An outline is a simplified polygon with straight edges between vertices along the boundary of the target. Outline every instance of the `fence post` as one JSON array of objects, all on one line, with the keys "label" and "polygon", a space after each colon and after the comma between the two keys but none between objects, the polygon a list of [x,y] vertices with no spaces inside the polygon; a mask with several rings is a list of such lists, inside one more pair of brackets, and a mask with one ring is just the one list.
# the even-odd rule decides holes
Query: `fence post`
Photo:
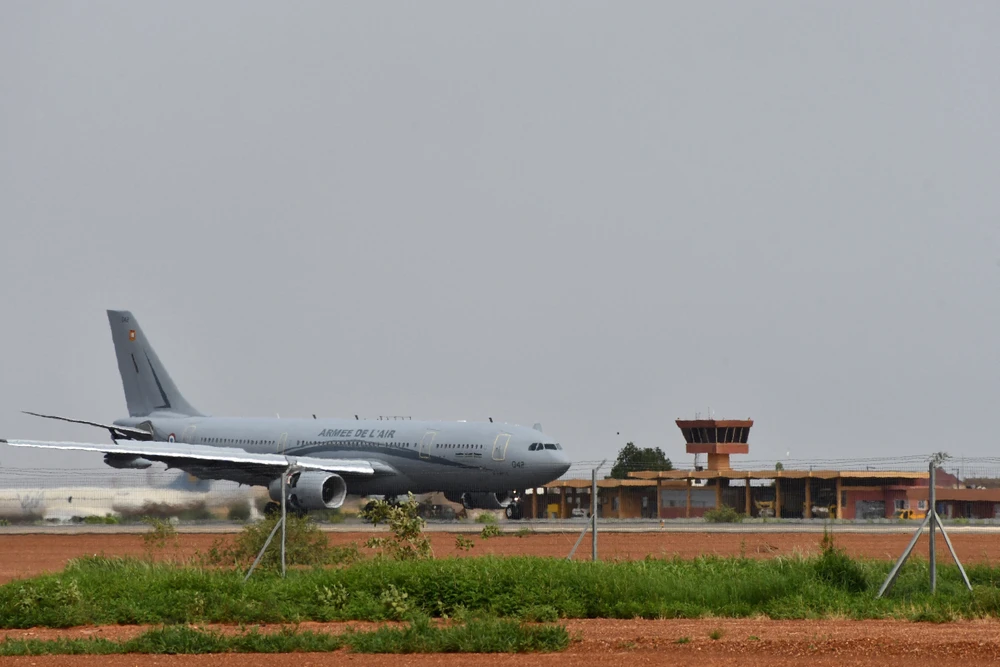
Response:
[{"label": "fence post", "polygon": [[909,556],[924,528],[929,527],[929,547],[930,587],[933,595],[936,588],[936,549],[935,530],[939,528],[968,590],[972,590],[971,583],[958,557],[936,510],[936,477],[937,459],[932,459],[929,468],[928,510],[924,519],[901,556],[889,573],[885,581],[875,597],[880,598],[891,589],[899,573]]},{"label": "fence post", "polygon": [[598,539],[597,516],[597,468],[592,470],[592,494],[591,513],[593,522],[592,529],[592,561],[597,562]]},{"label": "fence post", "polygon": [[930,589],[932,596],[936,591],[936,543],[935,534],[937,521],[936,510],[936,471],[937,465],[936,461],[932,459],[929,468],[929,503],[928,514],[931,518],[929,525],[929,560],[930,582]]},{"label": "fence post", "polygon": [[592,510],[590,519],[587,523],[567,557],[567,560],[572,560],[573,555],[585,536],[587,530],[593,530],[592,556],[595,563],[597,559],[597,515],[596,511],[597,505],[596,498],[597,480],[596,476],[599,469],[606,463],[607,458],[596,467],[592,471]]},{"label": "fence post", "polygon": [[281,508],[281,515],[245,576],[244,583],[246,583],[259,563],[262,559],[265,552],[279,529],[280,528],[282,533],[281,542],[281,552],[282,578],[285,574],[286,531],[285,529],[287,516],[286,505],[286,498],[287,492],[286,488],[287,478],[293,468],[291,464],[287,469],[282,472],[282,478],[281,493],[282,497]]}]

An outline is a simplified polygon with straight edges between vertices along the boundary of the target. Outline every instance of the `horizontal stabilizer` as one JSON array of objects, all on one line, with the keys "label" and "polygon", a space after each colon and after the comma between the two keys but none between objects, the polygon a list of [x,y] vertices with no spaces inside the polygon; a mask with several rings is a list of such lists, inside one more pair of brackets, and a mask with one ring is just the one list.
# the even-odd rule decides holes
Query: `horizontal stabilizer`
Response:
[{"label": "horizontal stabilizer", "polygon": [[22,411],[23,414],[44,418],[91,426],[108,429],[111,433],[113,439],[117,439],[140,440],[145,441],[152,440],[153,434],[146,430],[136,428],[76,419],[61,416],[41,414],[28,411]]},{"label": "horizontal stabilizer", "polygon": [[[0,439],[0,444],[7,444],[11,446],[83,451],[140,456],[151,460],[175,462],[184,461],[241,464],[274,468],[277,474],[283,469],[293,466],[303,469],[358,475],[373,475],[377,472],[370,461],[351,459],[324,459],[313,457],[300,457],[248,452],[242,449],[166,442],[148,442],[132,445],[104,445],[75,442],[61,442]],[[380,466],[379,473],[394,472],[393,468]]]}]

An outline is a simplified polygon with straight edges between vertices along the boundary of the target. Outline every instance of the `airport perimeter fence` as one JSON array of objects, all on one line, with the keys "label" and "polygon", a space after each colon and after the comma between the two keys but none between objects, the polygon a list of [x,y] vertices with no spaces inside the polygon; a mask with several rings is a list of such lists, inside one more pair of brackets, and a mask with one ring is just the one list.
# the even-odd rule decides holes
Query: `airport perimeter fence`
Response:
[{"label": "airport perimeter fence", "polygon": [[[707,529],[758,531],[766,528],[842,526],[855,531],[911,530],[925,518],[929,509],[929,463],[937,460],[935,491],[936,512],[945,525],[1000,529],[1000,458],[920,456],[841,459],[786,459],[779,462],[742,460],[728,468],[714,470],[706,466],[652,470],[650,465],[619,466],[612,471],[610,462],[601,467],[597,483],[597,518],[611,522],[656,521],[666,528],[700,525]],[[545,509],[529,515],[559,518],[588,517],[592,509],[591,472],[600,461],[576,461],[564,477],[544,490],[534,505],[544,504]]]},{"label": "airport perimeter fence", "polygon": [[[761,461],[741,461],[729,469],[696,468],[653,470],[647,465],[612,468],[612,461],[606,462],[597,475],[597,516],[601,523],[624,530],[634,526],[684,530],[760,531],[843,528],[855,531],[912,531],[925,517],[929,508],[929,455],[891,458]],[[261,518],[270,499],[267,488],[242,486],[231,482],[200,480],[185,473],[156,465],[146,470],[122,470],[105,467],[74,469],[0,468],[0,525],[141,523],[145,517],[167,518],[184,523],[238,523]],[[486,484],[467,483],[466,499],[472,498],[472,507],[463,507],[459,492],[418,494],[423,516],[431,523],[472,520],[481,512],[493,512],[499,521],[528,521],[580,531],[593,509],[591,471],[600,461],[578,461],[557,480],[533,489],[511,489],[497,494]],[[948,458],[941,462],[935,485],[937,514],[946,526],[1000,531],[1000,458]],[[339,510],[310,513],[320,522],[359,524],[358,512],[369,499],[354,494],[348,479],[348,498]],[[456,481],[474,479],[474,474],[465,469],[440,474],[440,488],[455,487]]]}]

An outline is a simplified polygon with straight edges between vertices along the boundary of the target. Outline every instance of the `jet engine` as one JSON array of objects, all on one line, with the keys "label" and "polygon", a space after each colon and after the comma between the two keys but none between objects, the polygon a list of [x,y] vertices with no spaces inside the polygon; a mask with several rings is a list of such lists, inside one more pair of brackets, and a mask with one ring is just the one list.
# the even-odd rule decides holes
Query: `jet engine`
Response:
[{"label": "jet engine", "polygon": [[[340,475],[319,471],[305,471],[300,473],[294,473],[290,478],[286,487],[288,503],[293,509],[304,510],[313,510],[336,509],[342,505],[347,494],[347,484]],[[271,482],[268,487],[270,498],[279,504],[281,500],[281,481],[280,477]]]},{"label": "jet engine", "polygon": [[104,462],[111,467],[118,469],[147,469],[152,465],[152,461],[135,455],[109,453],[104,455]]},{"label": "jet engine", "polygon": [[449,501],[462,504],[465,509],[495,510],[504,509],[511,503],[512,499],[511,495],[506,492],[499,492],[495,493],[487,492],[480,492],[476,493],[463,493],[459,494],[451,493],[446,493],[445,496]]}]

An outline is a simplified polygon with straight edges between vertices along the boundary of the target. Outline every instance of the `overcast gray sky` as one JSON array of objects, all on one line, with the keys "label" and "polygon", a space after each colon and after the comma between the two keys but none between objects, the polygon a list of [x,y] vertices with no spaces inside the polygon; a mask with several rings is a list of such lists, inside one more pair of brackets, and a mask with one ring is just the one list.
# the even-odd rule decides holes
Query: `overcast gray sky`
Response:
[{"label": "overcast gray sky", "polygon": [[[578,462],[613,456],[625,441],[664,448],[677,463],[690,464],[673,420],[712,408],[717,417],[754,417],[750,458],[845,458],[947,451],[972,457],[997,454],[993,423],[1000,394],[1000,123],[1000,5],[995,2],[692,2],[573,2],[275,3],[229,2],[0,4],[0,351],[0,437],[107,439],[106,433],[20,416],[23,408],[107,421],[126,414],[105,309],[132,309],[183,393],[197,408],[214,415],[390,416],[542,422]],[[4,451],[0,466],[95,464],[95,458]]]}]

